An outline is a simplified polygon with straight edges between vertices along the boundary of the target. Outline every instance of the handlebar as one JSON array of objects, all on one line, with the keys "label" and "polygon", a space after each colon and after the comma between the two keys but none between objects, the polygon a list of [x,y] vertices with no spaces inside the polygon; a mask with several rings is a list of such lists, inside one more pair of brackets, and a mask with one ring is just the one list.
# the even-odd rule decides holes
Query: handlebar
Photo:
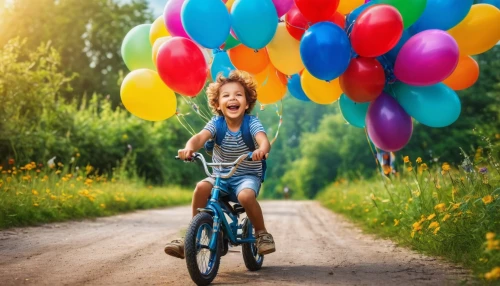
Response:
[{"label": "handlebar", "polygon": [[[196,153],[196,151],[193,155],[193,157],[188,160],[185,161],[188,162],[193,162],[197,159],[201,161],[204,167],[204,169],[207,175],[208,176],[212,177],[213,175],[209,172],[208,167],[220,167],[218,168],[227,167],[232,167],[230,172],[226,175],[220,177],[223,179],[226,179],[230,177],[234,174],[241,163],[241,162],[246,161],[252,161],[252,156],[253,152],[239,156],[234,162],[224,163],[207,163],[204,157],[201,153]],[[175,156],[175,160],[180,160],[179,156]]]}]

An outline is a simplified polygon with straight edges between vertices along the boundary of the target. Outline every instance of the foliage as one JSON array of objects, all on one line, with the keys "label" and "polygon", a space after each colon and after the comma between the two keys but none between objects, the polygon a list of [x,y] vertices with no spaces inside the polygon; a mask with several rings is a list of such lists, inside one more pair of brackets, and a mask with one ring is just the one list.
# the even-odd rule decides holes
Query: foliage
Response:
[{"label": "foliage", "polygon": [[368,231],[378,233],[392,238],[403,244],[431,254],[443,256],[472,268],[478,274],[488,280],[494,280],[496,267],[500,267],[500,211],[500,189],[499,146],[491,144],[487,152],[483,150],[471,158],[463,152],[464,159],[462,164],[458,166],[442,163],[425,162],[419,156],[413,164],[408,156],[404,157],[406,169],[391,179],[383,177],[382,181],[376,178],[369,180],[352,181],[343,179],[336,181],[317,197],[326,207],[344,214],[363,225]]}]

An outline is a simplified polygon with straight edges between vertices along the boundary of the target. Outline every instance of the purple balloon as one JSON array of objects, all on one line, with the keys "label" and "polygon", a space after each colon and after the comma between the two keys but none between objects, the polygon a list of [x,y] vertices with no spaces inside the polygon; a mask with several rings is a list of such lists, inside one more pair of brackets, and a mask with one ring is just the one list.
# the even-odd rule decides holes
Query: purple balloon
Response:
[{"label": "purple balloon", "polygon": [[379,148],[385,151],[394,152],[403,148],[409,141],[412,135],[413,127],[412,119],[404,110],[394,98],[383,92],[379,97],[370,104],[366,117],[366,125],[368,134],[373,143]]},{"label": "purple balloon", "polygon": [[293,5],[293,0],[272,0],[276,9],[279,18],[280,17],[284,15],[290,10]]},{"label": "purple balloon", "polygon": [[181,17],[181,11],[183,4],[186,0],[169,0],[165,6],[163,15],[166,27],[169,32],[172,36],[177,36],[186,38],[190,38],[184,28],[182,24]]},{"label": "purple balloon", "polygon": [[410,85],[419,86],[425,86],[437,84],[447,78],[455,69],[458,63],[459,57],[459,48],[454,38],[444,31],[435,29],[426,30],[416,34],[407,41],[400,50],[395,63],[394,73],[398,80]]}]

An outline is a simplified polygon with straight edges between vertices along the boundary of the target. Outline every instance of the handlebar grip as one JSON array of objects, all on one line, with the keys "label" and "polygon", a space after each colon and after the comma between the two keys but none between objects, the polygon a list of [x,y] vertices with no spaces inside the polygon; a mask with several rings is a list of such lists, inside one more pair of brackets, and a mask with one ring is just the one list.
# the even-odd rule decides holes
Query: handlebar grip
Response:
[{"label": "handlebar grip", "polygon": [[[252,158],[253,152],[249,152],[247,157],[246,160],[247,161],[253,161]],[[266,160],[268,156],[268,154],[266,154],[265,158],[264,158],[260,161],[266,161]]]},{"label": "handlebar grip", "polygon": [[180,157],[179,156],[175,156],[175,160],[180,160]]}]

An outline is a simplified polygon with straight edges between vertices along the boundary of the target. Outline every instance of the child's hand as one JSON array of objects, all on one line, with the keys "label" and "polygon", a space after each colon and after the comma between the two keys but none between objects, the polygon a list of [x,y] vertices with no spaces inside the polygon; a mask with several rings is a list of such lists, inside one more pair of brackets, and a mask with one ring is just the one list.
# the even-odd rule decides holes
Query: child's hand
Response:
[{"label": "child's hand", "polygon": [[260,161],[266,158],[267,156],[268,155],[261,150],[257,149],[253,152],[252,156],[252,160],[255,161]]},{"label": "child's hand", "polygon": [[190,149],[182,149],[178,150],[178,155],[180,159],[185,160],[190,159],[192,158],[194,154],[194,150]]}]

